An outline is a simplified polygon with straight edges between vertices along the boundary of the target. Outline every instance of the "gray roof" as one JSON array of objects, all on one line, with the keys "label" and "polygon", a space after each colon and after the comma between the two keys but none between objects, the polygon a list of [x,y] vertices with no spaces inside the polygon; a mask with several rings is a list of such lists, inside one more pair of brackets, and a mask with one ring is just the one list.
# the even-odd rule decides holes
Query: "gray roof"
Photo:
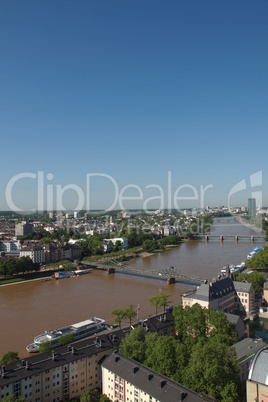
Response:
[{"label": "gray roof", "polygon": [[246,338],[233,345],[236,351],[238,360],[244,360],[255,354],[258,350],[266,346],[267,344],[260,339]]},{"label": "gray roof", "polygon": [[126,357],[113,353],[102,362],[103,367],[124,379],[126,381],[155,398],[161,402],[182,401],[187,402],[210,401],[214,401],[216,400],[202,393],[197,393],[170,379],[165,377],[135,361]]},{"label": "gray roof", "polygon": [[[99,334],[96,336],[65,346],[58,347],[51,351],[32,356],[25,359],[10,363],[4,366],[4,376],[0,376],[0,387],[4,385],[18,381],[26,377],[38,374],[42,372],[71,362],[106,350],[110,350],[119,344],[125,333],[121,330],[117,330],[105,335]],[[3,367],[0,366],[0,374],[2,371]],[[54,353],[54,358],[52,358],[52,353]],[[74,350],[72,353],[72,346]]]},{"label": "gray roof", "polygon": [[234,282],[235,290],[238,292],[249,292],[253,285],[250,283],[244,282],[240,282],[234,281],[233,284]]},{"label": "gray roof", "polygon": [[268,385],[268,345],[264,348],[259,350],[256,354],[251,365],[249,373],[248,380],[252,381],[266,385]]},{"label": "gray roof", "polygon": [[222,298],[224,296],[230,293],[234,292],[234,287],[233,282],[231,278],[224,278],[220,280],[215,282],[211,282],[210,284],[201,284],[201,285],[197,290],[193,298],[198,300],[209,301],[216,299]]}]

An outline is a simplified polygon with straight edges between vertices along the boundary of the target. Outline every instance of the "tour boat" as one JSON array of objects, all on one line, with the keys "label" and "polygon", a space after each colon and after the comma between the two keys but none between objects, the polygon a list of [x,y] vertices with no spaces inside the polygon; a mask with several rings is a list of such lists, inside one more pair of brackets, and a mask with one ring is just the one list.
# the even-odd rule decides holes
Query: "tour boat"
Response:
[{"label": "tour boat", "polygon": [[94,317],[65,327],[60,328],[56,330],[45,331],[45,333],[39,335],[34,338],[34,342],[26,347],[26,350],[30,353],[37,352],[41,343],[48,342],[50,343],[51,347],[55,347],[59,345],[59,341],[61,337],[67,334],[71,334],[73,337],[73,341],[89,336],[105,329],[105,320],[100,318]]}]

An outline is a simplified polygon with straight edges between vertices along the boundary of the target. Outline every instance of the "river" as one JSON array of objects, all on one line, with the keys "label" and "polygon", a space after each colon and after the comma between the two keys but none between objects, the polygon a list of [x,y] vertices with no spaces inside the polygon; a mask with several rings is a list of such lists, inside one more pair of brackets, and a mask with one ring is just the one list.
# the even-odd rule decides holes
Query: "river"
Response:
[{"label": "river", "polygon": [[[191,288],[179,282],[174,285],[167,285],[166,281],[158,279],[151,279],[121,274],[109,275],[105,272],[93,271],[91,273],[75,278],[65,279],[57,281],[42,282],[36,281],[0,287],[0,357],[8,351],[18,351],[20,358],[28,356],[25,346],[32,343],[35,336],[47,330],[54,329],[95,316],[103,318],[112,323],[111,311],[116,308],[125,308],[133,303],[135,309],[140,305],[139,319],[154,314],[154,308],[148,303],[148,298],[162,292],[171,293],[172,304],[180,303],[182,293]],[[178,269],[204,278],[211,279],[219,274],[222,267],[228,264],[237,264],[244,260],[253,247],[249,241],[241,240],[236,244],[234,240],[212,240],[207,243],[203,241],[191,241],[180,245],[165,252],[131,262],[132,267],[151,270],[160,270],[173,266]],[[236,222],[232,218],[216,219],[214,226],[214,234],[229,234],[252,235],[257,233],[251,229]],[[260,241],[254,244],[264,245]]]}]

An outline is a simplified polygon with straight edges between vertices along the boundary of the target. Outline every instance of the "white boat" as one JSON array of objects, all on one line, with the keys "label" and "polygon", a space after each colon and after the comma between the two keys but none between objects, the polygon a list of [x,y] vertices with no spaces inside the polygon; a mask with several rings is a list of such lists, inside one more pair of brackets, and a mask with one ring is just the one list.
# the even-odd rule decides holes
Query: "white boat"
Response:
[{"label": "white boat", "polygon": [[30,353],[37,352],[41,343],[48,342],[51,344],[51,347],[55,347],[59,345],[59,341],[61,337],[67,334],[73,335],[73,341],[89,336],[97,332],[101,331],[105,329],[105,320],[100,318],[94,317],[83,321],[55,330],[46,331],[42,334],[35,337],[34,342],[26,347],[26,350]]}]

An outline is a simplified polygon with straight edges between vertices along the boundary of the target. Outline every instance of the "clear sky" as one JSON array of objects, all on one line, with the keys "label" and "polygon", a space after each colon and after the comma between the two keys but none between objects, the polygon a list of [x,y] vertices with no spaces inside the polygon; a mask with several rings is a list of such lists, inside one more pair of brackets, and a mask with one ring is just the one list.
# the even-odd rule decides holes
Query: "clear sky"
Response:
[{"label": "clear sky", "polygon": [[[268,163],[267,159],[268,129],[268,0],[251,1],[245,0],[167,0],[45,0],[2,0],[0,7],[0,96],[1,166],[0,209],[9,209],[13,202],[20,209],[50,208],[62,206],[70,210],[84,205],[92,209],[108,208],[114,205],[128,208],[145,206],[151,208],[174,206],[174,196],[179,207],[228,205],[228,194],[233,193],[229,200],[230,205],[246,205],[252,191],[262,192],[263,205],[268,207]],[[202,197],[200,186],[211,186]],[[126,185],[137,186],[125,190]],[[230,190],[238,183],[237,189]],[[195,196],[196,200],[186,199]]]}]

